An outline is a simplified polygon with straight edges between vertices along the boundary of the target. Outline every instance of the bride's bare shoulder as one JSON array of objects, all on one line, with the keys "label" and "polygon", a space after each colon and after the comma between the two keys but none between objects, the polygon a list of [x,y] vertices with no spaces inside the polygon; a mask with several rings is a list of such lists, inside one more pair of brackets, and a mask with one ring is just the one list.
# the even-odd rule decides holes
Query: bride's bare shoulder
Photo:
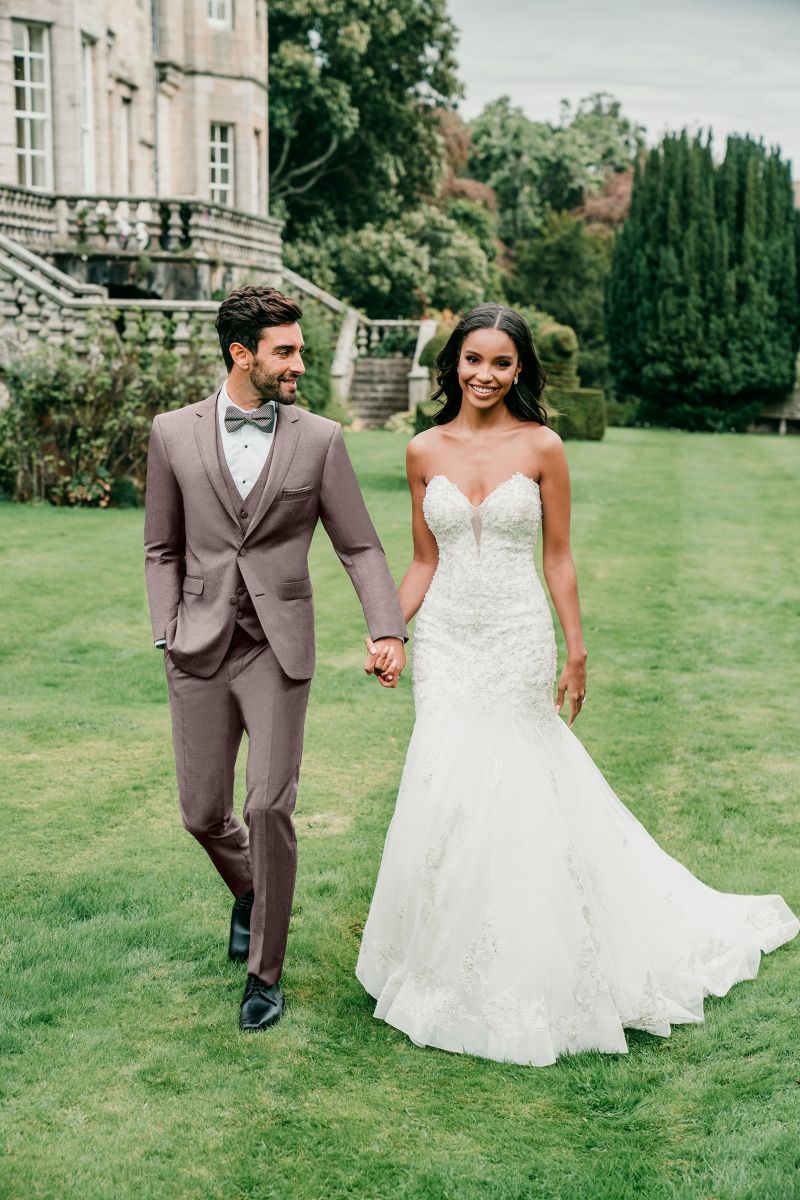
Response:
[{"label": "bride's bare shoulder", "polygon": [[525,432],[531,452],[542,467],[560,460],[564,457],[563,443],[561,437],[555,430],[548,426],[536,423],[528,423]]},{"label": "bride's bare shoulder", "polygon": [[441,431],[434,426],[415,435],[409,442],[407,446],[406,459],[408,471],[420,476],[425,476],[428,464],[436,457],[437,450],[441,443]]}]

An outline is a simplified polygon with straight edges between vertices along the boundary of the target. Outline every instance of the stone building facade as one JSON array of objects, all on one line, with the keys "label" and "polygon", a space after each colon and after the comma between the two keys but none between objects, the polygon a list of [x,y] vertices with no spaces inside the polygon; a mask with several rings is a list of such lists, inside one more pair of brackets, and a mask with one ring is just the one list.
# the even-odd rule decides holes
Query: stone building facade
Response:
[{"label": "stone building facade", "polygon": [[[274,283],[326,309],[337,335],[332,370],[334,394],[344,403],[357,383],[359,370],[371,368],[361,420],[376,424],[426,391],[428,374],[418,363],[423,331],[418,322],[373,321],[282,266],[281,223],[268,214],[268,0],[0,0],[0,380],[4,361],[43,342],[89,351],[97,321],[113,320],[122,337],[145,322],[153,344],[165,341],[180,353],[196,338],[215,346],[214,320],[220,298],[244,282]],[[388,356],[379,349],[386,334],[397,340],[399,325],[416,348],[414,359]]]},{"label": "stone building facade", "polygon": [[0,233],[45,256],[56,267],[80,282],[106,288],[111,299],[207,300],[251,278],[276,283],[281,272],[280,223],[268,217],[268,51],[267,0],[0,0]]},{"label": "stone building facade", "polygon": [[189,197],[219,203],[243,212],[266,216],[268,211],[267,136],[267,0],[63,0],[0,0],[0,182],[48,192],[105,196]]}]

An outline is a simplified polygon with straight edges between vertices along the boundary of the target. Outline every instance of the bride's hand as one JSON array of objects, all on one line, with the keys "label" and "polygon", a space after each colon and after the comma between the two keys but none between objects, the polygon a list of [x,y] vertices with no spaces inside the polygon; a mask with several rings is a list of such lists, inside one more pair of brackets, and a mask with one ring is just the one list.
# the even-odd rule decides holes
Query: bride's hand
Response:
[{"label": "bride's hand", "polygon": [[399,662],[391,643],[379,646],[374,643],[371,638],[367,637],[364,642],[369,653],[364,668],[366,674],[374,674],[382,686],[388,688],[396,688],[402,670],[405,665],[405,661]]},{"label": "bride's hand", "polygon": [[560,677],[558,684],[556,711],[561,712],[566,694],[569,700],[570,712],[568,726],[572,725],[579,714],[586,699],[586,653],[579,659],[568,659]]}]

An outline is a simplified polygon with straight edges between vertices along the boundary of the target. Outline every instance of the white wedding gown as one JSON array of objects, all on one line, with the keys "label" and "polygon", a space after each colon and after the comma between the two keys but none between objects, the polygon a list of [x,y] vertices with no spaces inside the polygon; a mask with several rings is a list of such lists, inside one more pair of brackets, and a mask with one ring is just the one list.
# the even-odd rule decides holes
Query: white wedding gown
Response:
[{"label": "white wedding gown", "polygon": [[800,924],[778,895],[742,896],[713,891],[662,850],[611,789],[582,746],[554,709],[555,643],[551,613],[532,558],[542,514],[537,484],[517,472],[475,508],[448,478],[438,474],[429,483],[422,510],[439,546],[439,564],[416,620],[412,667],[416,721],[357,964],[357,977],[377,1002],[374,1015],[404,1032],[416,1043],[521,1064],[548,1065],[559,1055],[588,1049],[626,1053],[625,1026],[667,1036],[673,1023],[702,1022],[704,995],[723,995],[735,982],[756,976],[761,956],[797,935]]}]

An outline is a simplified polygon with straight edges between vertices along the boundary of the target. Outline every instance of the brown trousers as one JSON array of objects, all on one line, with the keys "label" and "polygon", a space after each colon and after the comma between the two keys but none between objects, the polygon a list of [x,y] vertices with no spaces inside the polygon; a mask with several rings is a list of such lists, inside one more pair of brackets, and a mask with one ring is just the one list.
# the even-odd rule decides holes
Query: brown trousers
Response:
[{"label": "brown trousers", "polygon": [[[172,720],[180,807],[184,826],[201,844],[235,897],[254,889],[248,971],[270,984],[279,981],[285,954],[296,874],[296,839],[292,820],[302,755],[304,724],[311,681],[290,679],[282,670],[267,642],[256,642],[237,624],[229,649],[220,667],[211,677],[201,678],[182,671],[166,654],[165,663]],[[248,734],[244,826],[233,814],[234,768],[243,732]]]}]

